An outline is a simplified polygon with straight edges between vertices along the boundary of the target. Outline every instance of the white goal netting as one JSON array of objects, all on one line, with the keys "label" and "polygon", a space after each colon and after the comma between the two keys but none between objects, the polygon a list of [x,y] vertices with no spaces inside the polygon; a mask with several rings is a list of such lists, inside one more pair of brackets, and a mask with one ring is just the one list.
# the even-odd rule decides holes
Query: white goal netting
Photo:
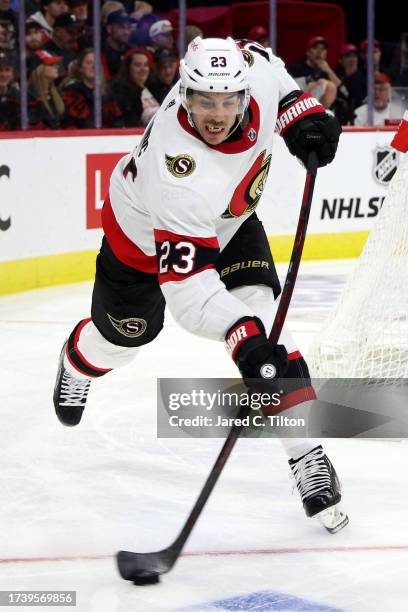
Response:
[{"label": "white goal netting", "polygon": [[408,155],[400,155],[399,166],[389,186],[386,198],[351,278],[344,290],[338,306],[317,335],[311,348],[307,359],[313,378],[345,378],[390,379],[394,383],[408,377]]}]

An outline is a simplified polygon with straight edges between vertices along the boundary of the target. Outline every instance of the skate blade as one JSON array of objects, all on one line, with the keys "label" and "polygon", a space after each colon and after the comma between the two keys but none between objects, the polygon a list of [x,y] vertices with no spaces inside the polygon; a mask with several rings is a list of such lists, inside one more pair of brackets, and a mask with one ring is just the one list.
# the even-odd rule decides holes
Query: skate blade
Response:
[{"label": "skate blade", "polygon": [[348,516],[340,509],[340,505],[336,503],[336,505],[324,510],[317,515],[317,517],[322,524],[331,534],[335,534],[346,526],[349,522]]}]

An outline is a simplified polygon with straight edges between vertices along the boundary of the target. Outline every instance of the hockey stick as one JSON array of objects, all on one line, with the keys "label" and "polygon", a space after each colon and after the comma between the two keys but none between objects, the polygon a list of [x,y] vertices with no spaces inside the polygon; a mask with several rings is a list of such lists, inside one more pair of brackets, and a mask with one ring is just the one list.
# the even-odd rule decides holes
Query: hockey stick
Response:
[{"label": "hockey stick", "polygon": [[[219,477],[234,447],[243,427],[241,424],[234,424],[202,489],[200,494],[176,540],[168,547],[160,551],[148,553],[139,553],[120,551],[116,557],[119,572],[122,578],[132,581],[136,584],[146,584],[158,582],[159,576],[170,571],[177,560]],[[296,280],[302,254],[310,211],[318,163],[316,154],[311,152],[308,159],[308,167],[297,229],[286,279],[269,339],[273,343],[277,343],[285,320]],[[242,406],[236,418],[239,423],[250,413],[251,407]]]}]

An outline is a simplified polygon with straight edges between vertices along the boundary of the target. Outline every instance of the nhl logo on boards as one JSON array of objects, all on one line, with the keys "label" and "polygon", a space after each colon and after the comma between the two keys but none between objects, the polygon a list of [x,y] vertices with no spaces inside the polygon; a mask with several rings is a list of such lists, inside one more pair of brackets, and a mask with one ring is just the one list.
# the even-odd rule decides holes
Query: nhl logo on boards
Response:
[{"label": "nhl logo on boards", "polygon": [[174,176],[178,178],[184,177],[188,176],[192,174],[196,167],[196,163],[194,159],[190,156],[186,154],[182,154],[175,157],[172,157],[166,154],[165,156],[166,166],[170,173]]},{"label": "nhl logo on boards", "polygon": [[144,319],[138,318],[128,318],[120,320],[114,319],[109,313],[107,315],[110,321],[113,326],[118,332],[127,337],[134,338],[142,335],[145,331],[147,327],[147,323]]},{"label": "nhl logo on boards", "polygon": [[373,172],[375,180],[382,185],[387,185],[395,174],[398,164],[398,153],[392,147],[378,147],[374,152],[374,159]]}]

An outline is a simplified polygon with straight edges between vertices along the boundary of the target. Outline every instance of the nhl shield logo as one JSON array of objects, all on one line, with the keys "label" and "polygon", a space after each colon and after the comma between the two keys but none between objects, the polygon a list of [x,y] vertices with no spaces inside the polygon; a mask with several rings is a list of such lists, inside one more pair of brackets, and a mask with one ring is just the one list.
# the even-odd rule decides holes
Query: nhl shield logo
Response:
[{"label": "nhl shield logo", "polygon": [[145,331],[147,327],[147,323],[144,319],[138,318],[128,318],[120,320],[114,319],[109,313],[107,315],[110,321],[113,326],[118,332],[127,337],[134,338],[142,335]]},{"label": "nhl shield logo", "polygon": [[254,128],[253,129],[252,126],[247,135],[250,141],[253,142],[255,141],[257,137],[257,133]]},{"label": "nhl shield logo", "polygon": [[395,174],[398,164],[398,156],[397,151],[389,147],[378,147],[374,153],[374,161],[373,174],[377,182],[383,185],[387,185]]}]

